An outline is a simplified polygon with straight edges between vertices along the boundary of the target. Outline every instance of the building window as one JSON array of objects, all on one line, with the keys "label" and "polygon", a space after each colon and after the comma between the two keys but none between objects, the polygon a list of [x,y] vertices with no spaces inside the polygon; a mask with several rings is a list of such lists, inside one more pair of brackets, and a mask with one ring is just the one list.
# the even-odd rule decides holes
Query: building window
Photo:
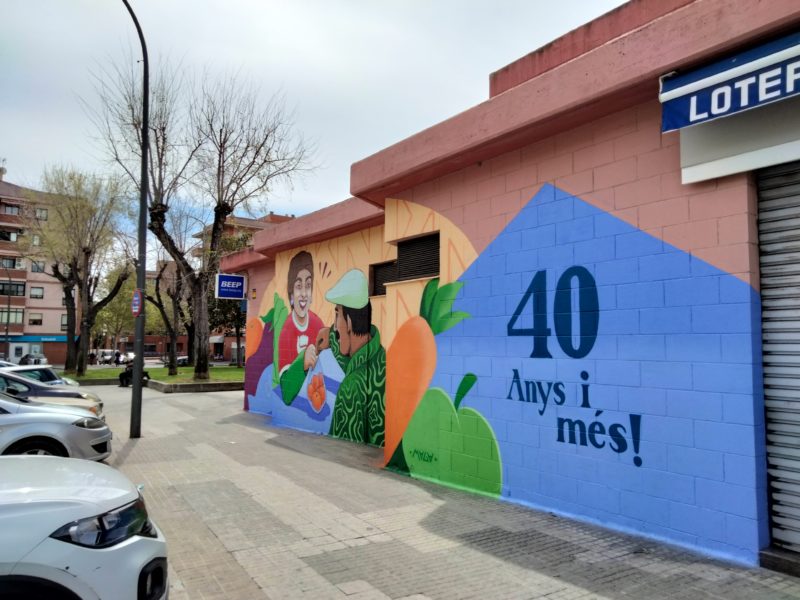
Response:
[{"label": "building window", "polygon": [[7,296],[25,296],[25,283],[9,282],[0,282],[0,295]]},{"label": "building window", "polygon": [[29,313],[28,320],[28,325],[39,325],[39,326],[43,324],[43,313]]},{"label": "building window", "polygon": [[43,261],[31,261],[31,271],[37,273],[44,273],[45,271],[45,262]]},{"label": "building window", "polygon": [[48,219],[48,210],[45,208],[36,208],[36,213],[35,211],[36,218],[40,220],[45,221]]},{"label": "building window", "polygon": [[8,269],[23,269],[24,267],[23,259],[19,257],[0,257],[0,267]]},{"label": "building window", "polygon": [[10,231],[0,231],[0,241],[17,242],[18,233]]},{"label": "building window", "polygon": [[7,205],[3,205],[3,213],[7,215],[19,215],[20,213],[20,207],[17,205],[11,205],[5,204]]},{"label": "building window", "polygon": [[30,289],[30,298],[35,299],[44,299],[44,287],[38,287],[32,286]]},{"label": "building window", "polygon": [[393,281],[397,281],[397,261],[375,264],[370,266],[370,296],[381,296],[386,294],[385,284]]},{"label": "building window", "polygon": [[438,231],[436,233],[398,242],[397,276],[399,280],[413,279],[427,277],[439,277],[439,249],[440,241]]},{"label": "building window", "polygon": [[0,308],[0,323],[19,324],[23,324],[23,317],[24,309],[10,309],[10,311],[4,308]]},{"label": "building window", "polygon": [[439,276],[439,253],[440,237],[438,231],[436,233],[398,242],[398,257],[396,261],[375,264],[370,266],[370,295],[385,295],[385,285],[391,282]]},{"label": "building window", "polygon": [[32,237],[32,245],[35,246],[40,246],[41,244],[41,239],[39,235],[37,234],[33,234]]},{"label": "building window", "polygon": [[67,320],[67,315],[62,313],[61,318],[61,331],[67,331],[67,325],[68,327]]}]

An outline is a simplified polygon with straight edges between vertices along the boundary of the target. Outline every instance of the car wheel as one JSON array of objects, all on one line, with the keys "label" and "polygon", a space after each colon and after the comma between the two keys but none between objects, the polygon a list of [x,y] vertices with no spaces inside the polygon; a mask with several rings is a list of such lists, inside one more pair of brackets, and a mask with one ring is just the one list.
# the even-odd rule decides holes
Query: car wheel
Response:
[{"label": "car wheel", "polygon": [[8,448],[3,454],[8,455],[48,455],[64,457],[68,456],[66,449],[60,444],[52,440],[41,438],[34,438],[17,442]]}]

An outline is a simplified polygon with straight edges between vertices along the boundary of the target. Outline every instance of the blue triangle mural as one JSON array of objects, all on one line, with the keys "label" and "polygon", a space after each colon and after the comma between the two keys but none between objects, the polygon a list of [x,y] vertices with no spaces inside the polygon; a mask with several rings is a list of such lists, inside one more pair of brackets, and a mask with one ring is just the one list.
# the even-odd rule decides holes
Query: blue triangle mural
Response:
[{"label": "blue triangle mural", "polygon": [[454,397],[465,373],[477,375],[477,384],[462,402],[488,420],[496,438],[502,465],[502,497],[754,564],[767,538],[763,410],[760,356],[760,294],[740,280],[548,184],[540,190],[459,279],[464,284],[452,308],[471,316],[437,337],[438,365],[432,384]]}]

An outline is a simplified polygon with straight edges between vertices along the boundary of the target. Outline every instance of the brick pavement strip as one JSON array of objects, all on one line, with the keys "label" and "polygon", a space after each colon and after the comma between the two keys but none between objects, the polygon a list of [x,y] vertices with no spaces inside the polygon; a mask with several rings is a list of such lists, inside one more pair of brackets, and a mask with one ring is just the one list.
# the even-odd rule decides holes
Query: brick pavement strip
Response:
[{"label": "brick pavement strip", "polygon": [[766,570],[745,568],[712,560],[678,549],[491,499],[417,481],[378,469],[381,451],[316,435],[270,427],[266,418],[241,412],[242,392],[167,395],[145,388],[141,440],[128,440],[130,389],[99,387],[94,390],[106,401],[107,419],[115,434],[114,452],[108,462],[144,486],[149,509],[168,539],[172,599],[379,600],[499,599],[596,600],[619,599],[800,599],[800,580]]}]

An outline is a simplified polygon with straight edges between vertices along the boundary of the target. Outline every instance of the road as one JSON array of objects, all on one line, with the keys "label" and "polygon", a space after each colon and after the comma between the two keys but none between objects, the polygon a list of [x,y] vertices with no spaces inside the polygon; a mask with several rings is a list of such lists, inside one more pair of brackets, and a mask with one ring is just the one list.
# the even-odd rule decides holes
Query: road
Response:
[{"label": "road", "polygon": [[800,580],[762,569],[744,568],[707,559],[682,550],[483,497],[414,480],[377,468],[381,450],[314,435],[271,427],[265,417],[241,412],[242,392],[163,394],[145,388],[143,398],[142,439],[129,440],[130,388],[91,386],[106,402],[107,419],[115,434],[114,452],[107,462],[125,472],[134,482],[143,483],[149,510],[168,538],[172,599],[270,599],[426,600],[471,598],[572,600],[585,599],[659,599],[714,600],[800,598]]}]

